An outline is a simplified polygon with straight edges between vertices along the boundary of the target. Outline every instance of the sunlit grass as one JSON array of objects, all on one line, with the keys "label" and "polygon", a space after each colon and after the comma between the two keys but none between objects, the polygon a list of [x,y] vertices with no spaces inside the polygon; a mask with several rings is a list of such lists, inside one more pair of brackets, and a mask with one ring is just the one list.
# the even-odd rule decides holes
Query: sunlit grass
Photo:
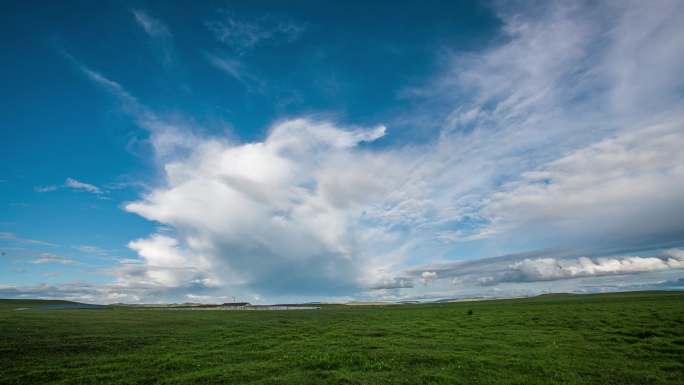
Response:
[{"label": "sunlit grass", "polygon": [[118,308],[102,310],[15,311],[20,307],[36,307],[38,303],[0,301],[0,384],[50,383],[271,383],[314,384],[323,383],[414,384],[418,383],[473,384],[684,384],[684,293],[626,293],[585,296],[557,295],[520,300],[393,306],[326,306],[321,310],[243,312],[213,311],[172,311]]}]

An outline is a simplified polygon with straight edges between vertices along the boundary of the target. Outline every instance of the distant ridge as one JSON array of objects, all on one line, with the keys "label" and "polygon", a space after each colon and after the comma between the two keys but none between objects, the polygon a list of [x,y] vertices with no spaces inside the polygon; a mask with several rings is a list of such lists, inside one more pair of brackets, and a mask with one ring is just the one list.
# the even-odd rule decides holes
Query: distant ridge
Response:
[{"label": "distant ridge", "polygon": [[37,310],[41,311],[52,310],[66,310],[89,309],[105,309],[109,307],[105,305],[90,304],[64,300],[25,299],[0,299],[0,308],[19,310],[23,311],[30,310]]}]

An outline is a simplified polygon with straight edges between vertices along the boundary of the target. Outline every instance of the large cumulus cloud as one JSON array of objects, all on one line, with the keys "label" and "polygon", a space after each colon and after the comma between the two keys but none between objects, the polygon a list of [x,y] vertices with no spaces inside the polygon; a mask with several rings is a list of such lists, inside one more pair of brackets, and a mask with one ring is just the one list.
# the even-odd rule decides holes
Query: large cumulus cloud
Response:
[{"label": "large cumulus cloud", "polygon": [[[426,87],[409,91],[426,101],[412,113],[412,123],[439,125],[440,137],[424,144],[387,147],[373,145],[386,134],[384,126],[366,129],[306,118],[276,122],[261,142],[241,143],[189,133],[137,106],[138,121],[150,131],[164,181],[138,201],[127,204],[125,209],[174,229],[172,234],[156,234],[129,243],[144,261],[134,271],[120,276],[122,283],[132,279],[172,287],[192,285],[267,293],[348,294],[363,290],[394,290],[415,288],[414,279],[428,285],[444,275],[436,269],[413,274],[404,270],[412,263],[447,254],[458,255],[459,243],[476,241],[518,245],[523,238],[528,244],[586,248],[650,246],[676,242],[684,231],[682,191],[684,187],[684,130],[677,86],[683,84],[676,68],[682,57],[665,53],[682,51],[681,28],[671,16],[683,11],[676,3],[664,1],[645,10],[640,4],[598,5],[553,3],[528,13],[503,8],[499,10],[506,42],[475,54],[447,56],[448,68]],[[501,266],[499,274],[487,275],[485,266],[476,262],[460,266],[483,269],[473,284],[549,280],[678,268],[664,259],[550,259],[544,255]],[[120,87],[113,87],[127,104],[136,102]],[[636,74],[633,69],[641,63],[651,63]],[[649,14],[635,23],[634,14]],[[661,60],[652,61],[648,54],[660,55]],[[648,87],[650,81],[663,87]]]},{"label": "large cumulus cloud", "polygon": [[[658,252],[640,256],[599,253],[601,248],[662,250],[663,246],[681,243],[684,230],[684,151],[684,132],[682,102],[684,47],[681,1],[660,1],[652,3],[545,3],[535,7],[497,8],[502,25],[500,41],[477,52],[450,52],[442,59],[445,68],[424,85],[403,92],[414,104],[390,123],[424,133],[433,128],[437,134],[419,144],[402,142],[381,143],[386,127],[362,128],[309,118],[297,118],[276,122],[262,140],[249,143],[236,142],[175,123],[151,111],[117,83],[80,64],[86,76],[116,96],[136,123],[147,130],[162,181],[124,209],[165,226],[165,230],[130,242],[128,246],[139,254],[140,263],[122,263],[114,273],[117,288],[153,288],[158,291],[312,295],[352,295],[366,290],[419,291],[445,281],[479,289],[501,284],[543,282],[556,284],[577,279],[679,271],[681,259]],[[495,255],[553,246],[585,249],[562,256],[531,252],[521,256],[434,264],[434,260],[473,259],[466,244],[475,242]]]},{"label": "large cumulus cloud", "polygon": [[[358,146],[382,137],[386,129],[382,126],[371,129],[341,129],[329,123],[302,119],[277,123],[263,142],[235,144],[217,139],[204,140],[186,156],[163,165],[165,184],[152,191],[141,200],[126,205],[126,210],[172,227],[177,231],[173,236],[159,234],[132,242],[128,245],[138,252],[148,269],[146,279],[173,287],[192,279],[210,285],[240,284],[263,291],[316,292],[333,292],[361,285],[366,271],[372,267],[373,256],[367,254],[367,234],[363,234],[363,208],[390,188],[375,173],[391,165],[376,157],[363,161],[367,154]],[[370,230],[389,237],[381,228],[368,226]]]}]

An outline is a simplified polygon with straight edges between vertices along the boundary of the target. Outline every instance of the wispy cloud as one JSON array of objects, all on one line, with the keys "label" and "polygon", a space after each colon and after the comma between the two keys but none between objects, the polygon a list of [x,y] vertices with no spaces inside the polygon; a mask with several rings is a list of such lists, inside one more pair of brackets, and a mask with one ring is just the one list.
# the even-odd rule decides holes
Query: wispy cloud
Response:
[{"label": "wispy cloud", "polygon": [[100,199],[109,199],[107,196],[108,190],[99,187],[93,184],[83,182],[70,177],[65,180],[64,184],[58,185],[37,186],[33,188],[37,192],[44,193],[56,191],[60,189],[68,189],[76,191],[82,191],[90,193],[96,195]]},{"label": "wispy cloud", "polygon": [[[95,84],[114,96],[121,104],[121,108],[133,119],[138,126],[148,131],[150,135],[148,142],[154,150],[156,157],[160,160],[165,160],[173,156],[181,156],[197,145],[198,138],[193,132],[193,125],[178,124],[171,119],[166,119],[161,117],[132,95],[119,83],[108,78],[101,73],[83,64],[67,53],[63,54],[84,74]],[[145,184],[137,182],[138,186]]]},{"label": "wispy cloud", "polygon": [[73,248],[80,251],[84,253],[102,255],[106,255],[107,251],[99,247],[91,245],[80,245],[76,246],[73,246]]},{"label": "wispy cloud", "polygon": [[171,34],[165,24],[159,20],[152,17],[144,11],[140,10],[133,10],[132,13],[135,19],[140,26],[144,29],[146,33],[152,37],[159,37],[170,36]]},{"label": "wispy cloud", "polygon": [[49,192],[57,190],[59,187],[55,185],[49,185],[45,186],[37,186],[33,189],[37,192]]},{"label": "wispy cloud", "polygon": [[371,284],[368,288],[370,290],[390,290],[399,289],[414,288],[414,279],[411,277],[394,277],[392,278],[387,278],[381,279]]},{"label": "wispy cloud", "polygon": [[[410,112],[412,122],[437,128],[443,140],[448,137],[459,150],[454,153],[455,169],[467,164],[454,180],[473,184],[473,188],[453,197],[456,212],[467,213],[468,222],[457,228],[439,230],[443,240],[513,239],[517,230],[530,239],[530,225],[540,229],[533,236],[555,235],[554,241],[587,242],[593,235],[609,231],[613,241],[622,234],[622,242],[638,233],[654,238],[654,231],[661,235],[681,233],[683,224],[667,215],[665,207],[676,208],[684,207],[674,192],[681,190],[681,158],[675,149],[682,145],[682,96],[669,86],[648,90],[659,94],[648,97],[634,90],[633,83],[619,74],[640,67],[639,77],[661,83],[684,85],[676,69],[681,57],[645,54],[646,50],[684,53],[684,40],[670,37],[682,36],[681,28],[670,15],[684,13],[678,2],[665,1],[647,9],[638,3],[626,2],[619,5],[549,2],[533,11],[523,8],[503,5],[499,10],[506,42],[481,52],[447,54],[444,71],[414,93],[419,108]],[[621,108],[625,100],[632,100],[630,109]],[[637,224],[646,222],[654,228],[647,230]],[[675,209],[671,217],[682,216],[682,211]],[[666,225],[655,212],[664,213]],[[656,104],[649,102],[655,97],[663,102]],[[633,20],[635,14],[650,15]],[[644,49],[622,49],[636,45]],[[640,62],[652,62],[650,66],[640,66]],[[599,222],[609,227],[600,229]],[[661,151],[670,155],[657,156]]]},{"label": "wispy cloud", "polygon": [[236,59],[207,54],[206,57],[210,64],[227,74],[231,77],[244,85],[248,90],[262,92],[265,85],[264,82],[249,72],[242,63]]},{"label": "wispy cloud", "polygon": [[49,246],[57,246],[56,244],[39,240],[22,238],[17,236],[13,233],[9,232],[0,232],[0,240],[14,241],[20,243],[40,245]]},{"label": "wispy cloud", "polygon": [[306,29],[305,25],[296,23],[292,21],[276,20],[271,17],[262,17],[258,19],[248,20],[241,19],[228,11],[222,11],[222,18],[210,21],[206,23],[207,28],[213,32],[217,40],[232,48],[238,53],[242,53],[257,46],[265,41],[270,41],[275,43],[282,42],[290,43],[296,41]]},{"label": "wispy cloud", "polygon": [[153,40],[159,50],[162,54],[164,64],[170,64],[173,62],[174,58],[173,36],[167,26],[162,21],[151,16],[146,12],[139,9],[131,11],[135,20],[143,29]]},{"label": "wispy cloud", "polygon": [[74,58],[70,54],[64,53],[64,55],[72,61],[90,80],[104,88],[117,97],[122,103],[124,108],[131,113],[144,113],[143,111],[139,111],[143,107],[139,104],[138,100],[129,93],[118,83],[109,79],[99,72],[95,71],[81,63]]},{"label": "wispy cloud", "polygon": [[79,261],[70,258],[62,257],[52,253],[41,253],[39,258],[35,259],[30,262],[33,264],[57,264],[68,265],[77,264]]}]

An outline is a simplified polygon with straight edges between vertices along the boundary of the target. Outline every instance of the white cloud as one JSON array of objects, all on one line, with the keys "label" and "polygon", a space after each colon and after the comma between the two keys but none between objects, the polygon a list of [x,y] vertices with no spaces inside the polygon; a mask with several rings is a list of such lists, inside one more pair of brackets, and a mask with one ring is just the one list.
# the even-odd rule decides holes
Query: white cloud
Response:
[{"label": "white cloud", "polygon": [[[178,269],[189,265],[196,269],[192,280],[231,282],[238,280],[247,284],[268,284],[305,287],[309,281],[332,285],[356,285],[358,265],[366,263],[357,244],[366,241],[353,232],[353,221],[360,219],[360,205],[368,198],[352,186],[358,186],[367,193],[370,181],[361,179],[357,173],[341,174],[342,159],[346,164],[354,154],[364,155],[357,147],[359,143],[372,141],[384,135],[384,127],[367,130],[342,130],[328,123],[300,119],[276,124],[264,142],[237,145],[208,138],[186,158],[164,164],[166,185],[154,190],[141,201],[127,204],[127,210],[176,229],[179,239],[158,234],[147,240],[139,240],[130,244],[151,267],[165,269],[160,284],[175,285],[185,281],[177,278],[188,271]],[[343,189],[332,183],[332,175]]]},{"label": "white cloud", "polygon": [[610,12],[619,16],[607,32],[607,37],[614,43],[606,50],[605,59],[600,69],[614,84],[609,93],[610,102],[615,111],[629,119],[645,111],[656,111],[674,107],[678,109],[681,105],[681,93],[682,79],[675,77],[684,65],[684,57],[681,53],[684,48],[684,35],[680,21],[684,10],[684,4],[676,0],[659,0],[650,3],[632,0],[623,2],[607,3],[606,6]]},{"label": "white cloud", "polygon": [[104,192],[100,188],[94,185],[76,180],[72,178],[67,178],[65,181],[64,186],[71,189],[80,190],[95,194],[101,194]]},{"label": "white cloud", "polygon": [[30,262],[36,264],[56,264],[69,265],[79,263],[76,260],[59,256],[55,254],[51,253],[41,253],[40,257],[35,259]]},{"label": "white cloud", "polygon": [[672,249],[649,256],[605,256],[593,258],[587,257],[562,256],[565,253],[553,252],[540,252],[535,256],[523,254],[469,261],[452,262],[415,266],[404,273],[410,277],[419,277],[425,283],[441,280],[447,280],[456,286],[465,287],[474,285],[491,286],[507,283],[530,283],[546,281],[555,281],[608,276],[631,275],[661,271],[684,272],[684,249]]},{"label": "white cloud", "polygon": [[48,185],[46,186],[37,186],[33,189],[37,192],[49,192],[54,191],[58,189],[58,186],[54,185]]},{"label": "white cloud", "polygon": [[58,185],[38,186],[33,189],[37,192],[41,192],[42,193],[55,191],[59,189],[64,188],[80,191],[83,191],[97,195],[101,199],[109,199],[105,196],[107,192],[107,189],[103,189],[95,185],[83,182],[69,177],[65,181],[62,185]]},{"label": "white cloud", "polygon": [[[637,235],[639,242],[661,243],[676,240],[684,227],[681,212],[682,158],[678,148],[684,144],[684,133],[681,89],[684,83],[677,69],[684,52],[683,30],[675,15],[684,15],[684,8],[677,1],[661,1],[647,7],[637,2],[623,2],[618,5],[552,2],[522,11],[518,6],[499,9],[507,42],[482,52],[471,53],[455,52],[447,59],[448,69],[425,88],[412,89],[410,93],[423,99],[423,106],[409,121],[427,125],[443,122],[440,141],[455,154],[450,164],[459,170],[452,180],[470,180],[473,186],[452,197],[450,210],[467,215],[469,221],[466,226],[435,231],[446,243],[490,239],[499,243],[512,243],[521,238],[564,245],[600,241],[623,243]],[[633,83],[630,76],[621,75],[638,71],[639,83]],[[652,88],[645,83],[668,85]],[[649,89],[649,94],[638,92],[640,88]]]},{"label": "white cloud", "polygon": [[605,275],[630,274],[657,270],[676,269],[684,268],[684,259],[649,257],[629,256],[625,257],[604,257],[593,260],[587,257],[581,257],[575,260],[567,260],[551,258],[527,259],[510,265],[511,272],[500,278],[506,280],[535,281],[552,280]]},{"label": "white cloud", "polygon": [[629,239],[646,241],[677,240],[668,234],[684,234],[684,196],[679,192],[684,191],[684,156],[681,150],[684,145],[684,124],[674,122],[630,130],[575,151],[532,172],[525,173],[521,179],[508,184],[489,198],[481,211],[491,224],[483,230],[494,234],[522,230],[540,237],[575,240],[580,238],[587,242],[615,242]]},{"label": "white cloud", "polygon": [[162,235],[155,235],[148,239],[139,239],[129,243],[130,248],[137,251],[143,262],[144,269],[137,263],[128,265],[129,268],[133,267],[136,273],[143,274],[135,277],[136,283],[140,281],[165,287],[173,287],[182,286],[192,282],[198,282],[211,287],[211,280],[204,278],[211,267],[200,254],[186,255],[189,251],[181,250],[176,239]]},{"label": "white cloud", "polygon": [[[82,65],[84,74],[119,98],[124,107],[149,134],[163,181],[139,200],[126,205],[126,210],[175,230],[129,243],[143,263],[123,264],[118,273],[119,285],[172,288],[225,287],[241,291],[345,294],[367,289],[405,290],[413,287],[413,278],[436,285],[442,279],[493,285],[505,277],[572,277],[571,270],[593,277],[627,272],[671,271],[680,259],[641,257],[581,260],[541,256],[536,257],[463,262],[456,267],[426,266],[407,276],[404,270],[413,263],[451,256],[466,257],[460,242],[479,242],[494,250],[518,250],[521,238],[533,249],[547,243],[591,248],[606,241],[612,247],[644,246],[679,241],[682,233],[682,174],[684,134],[680,90],[684,82],[677,69],[684,48],[677,37],[683,29],[675,16],[683,13],[675,1],[644,9],[636,2],[617,6],[550,3],[524,14],[514,10],[501,10],[504,42],[476,54],[451,53],[445,72],[424,88],[412,90],[425,103],[409,112],[412,123],[439,128],[439,138],[419,145],[383,146],[372,143],[385,136],[385,126],[369,129],[342,127],[334,122],[301,118],[276,122],[263,140],[245,144],[202,135],[156,115],[115,82]],[[266,40],[261,29],[229,18],[224,24],[210,24],[219,39],[241,51]],[[213,62],[239,81],[243,69],[235,62]],[[638,10],[646,15],[623,33],[619,33]],[[639,68],[636,89],[628,84],[631,68]],[[667,52],[656,61],[646,55]],[[647,88],[650,81],[667,87]],[[648,45],[645,51],[630,49]]]},{"label": "white cloud", "polygon": [[427,285],[430,282],[437,279],[438,277],[437,273],[435,272],[426,271],[421,273],[420,277],[423,284],[423,285]]},{"label": "white cloud", "polygon": [[671,248],[673,249],[669,249],[664,252],[664,255],[680,261],[684,261],[684,249],[683,249]]}]

